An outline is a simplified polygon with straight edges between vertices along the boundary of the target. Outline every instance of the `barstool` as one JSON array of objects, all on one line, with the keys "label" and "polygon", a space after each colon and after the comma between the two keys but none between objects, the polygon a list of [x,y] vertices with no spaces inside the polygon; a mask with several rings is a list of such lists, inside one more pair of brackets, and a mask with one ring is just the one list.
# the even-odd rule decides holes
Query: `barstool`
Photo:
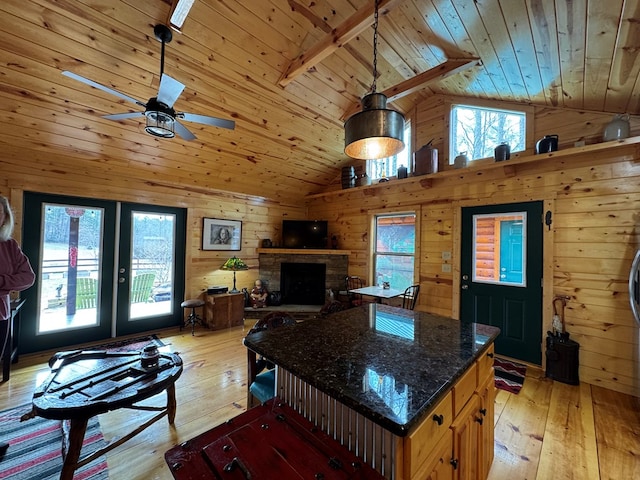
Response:
[{"label": "barstool", "polygon": [[180,326],[180,330],[186,326],[191,325],[192,331],[192,335],[194,335],[195,325],[198,324],[202,325],[202,320],[197,314],[195,309],[204,305],[205,305],[205,301],[198,299],[189,299],[182,302],[181,305],[182,308],[191,308],[191,312],[188,317],[186,321]]}]

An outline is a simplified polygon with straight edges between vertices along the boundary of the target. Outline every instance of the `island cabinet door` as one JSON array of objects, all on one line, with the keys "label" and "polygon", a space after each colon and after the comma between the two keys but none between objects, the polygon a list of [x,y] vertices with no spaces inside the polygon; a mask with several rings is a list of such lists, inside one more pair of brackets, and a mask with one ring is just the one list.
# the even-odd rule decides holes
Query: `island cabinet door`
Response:
[{"label": "island cabinet door", "polygon": [[483,383],[479,388],[477,394],[480,400],[480,412],[483,421],[479,428],[479,446],[478,450],[479,456],[479,478],[484,479],[487,477],[493,461],[494,455],[494,440],[495,380],[493,375],[487,377]]},{"label": "island cabinet door", "polygon": [[430,458],[416,474],[410,480],[454,480],[454,476],[455,472],[452,460],[453,442],[453,435],[451,429],[447,429],[447,431],[433,450]]},{"label": "island cabinet door", "polygon": [[[427,417],[405,438],[404,445],[404,469],[408,479],[424,479],[426,471],[430,472],[434,467],[428,463],[438,460],[434,458],[434,450],[443,436],[448,432],[453,419],[452,391],[450,391],[433,409]],[[449,451],[449,460],[451,455]],[[416,474],[421,471],[420,475]]]},{"label": "island cabinet door", "polygon": [[477,480],[483,478],[478,470],[479,458],[478,445],[479,447],[479,431],[480,424],[484,421],[480,411],[480,398],[475,394],[456,417],[451,427],[453,434],[453,459],[455,470],[454,480]]}]

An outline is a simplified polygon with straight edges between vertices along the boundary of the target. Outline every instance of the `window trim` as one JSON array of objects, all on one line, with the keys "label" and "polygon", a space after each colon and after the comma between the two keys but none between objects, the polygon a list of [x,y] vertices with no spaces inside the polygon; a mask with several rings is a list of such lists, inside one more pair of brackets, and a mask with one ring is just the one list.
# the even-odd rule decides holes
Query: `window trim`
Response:
[{"label": "window trim", "polygon": [[416,206],[405,210],[390,212],[383,209],[377,209],[370,212],[369,258],[369,277],[371,280],[370,284],[374,285],[376,281],[375,263],[376,255],[376,234],[377,218],[380,217],[411,215],[415,216],[414,232],[415,240],[414,251],[413,255],[414,259],[413,285],[419,283],[420,273],[420,257],[421,207]]},{"label": "window trim", "polygon": [[[508,110],[522,112],[525,114],[525,119],[526,123],[525,130],[525,149],[524,154],[533,154],[535,145],[534,134],[534,107],[526,105],[506,102],[458,97],[448,99],[444,102],[445,110],[444,121],[445,125],[444,132],[443,160],[445,165],[453,165],[455,157],[458,153],[451,154],[450,150],[451,130],[451,120],[452,108],[455,106],[464,106],[475,107],[498,110]],[[471,162],[477,162],[487,159],[476,159]]]}]

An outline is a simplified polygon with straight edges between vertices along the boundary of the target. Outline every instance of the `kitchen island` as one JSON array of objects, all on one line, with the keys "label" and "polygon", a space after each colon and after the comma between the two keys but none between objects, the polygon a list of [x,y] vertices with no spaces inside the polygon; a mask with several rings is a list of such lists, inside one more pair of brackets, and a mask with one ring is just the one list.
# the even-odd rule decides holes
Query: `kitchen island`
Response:
[{"label": "kitchen island", "polygon": [[493,458],[493,404],[495,392],[493,372],[493,343],[500,330],[494,327],[463,322],[440,316],[377,304],[370,304],[333,314],[326,318],[310,320],[295,325],[251,334],[245,338],[245,346],[276,363],[276,395],[389,479],[425,479],[435,475],[439,478],[485,478]]}]

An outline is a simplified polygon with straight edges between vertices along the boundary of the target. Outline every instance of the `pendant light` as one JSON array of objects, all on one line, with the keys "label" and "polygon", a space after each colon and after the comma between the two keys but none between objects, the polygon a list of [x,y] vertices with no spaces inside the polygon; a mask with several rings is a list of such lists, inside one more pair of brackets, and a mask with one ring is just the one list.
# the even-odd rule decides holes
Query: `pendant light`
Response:
[{"label": "pendant light", "polygon": [[405,148],[403,139],[404,131],[404,118],[402,114],[394,110],[386,108],[387,97],[383,94],[376,93],[377,63],[378,19],[379,21],[378,0],[375,1],[373,51],[373,80],[371,92],[362,98],[362,111],[351,116],[345,123],[345,154],[352,158],[370,160],[380,159],[395,155]]}]

